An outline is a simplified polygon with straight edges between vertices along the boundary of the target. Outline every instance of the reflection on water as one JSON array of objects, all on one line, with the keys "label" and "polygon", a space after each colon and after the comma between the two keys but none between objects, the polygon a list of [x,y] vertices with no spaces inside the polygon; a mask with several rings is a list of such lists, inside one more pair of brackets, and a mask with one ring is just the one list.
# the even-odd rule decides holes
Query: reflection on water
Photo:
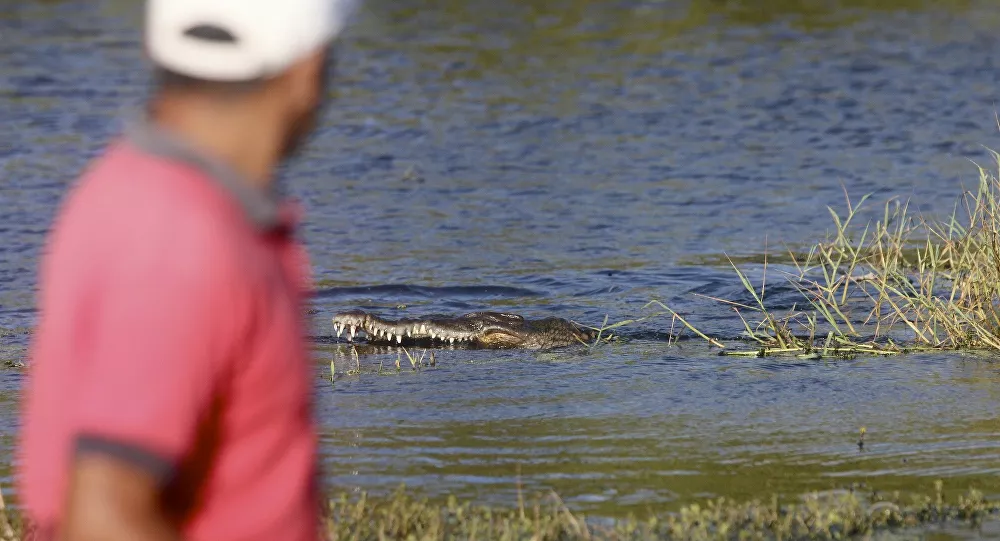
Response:
[{"label": "reflection on water", "polygon": [[[732,337],[742,328],[732,312],[691,293],[732,298],[741,290],[721,255],[749,260],[820,238],[830,225],[826,205],[842,208],[844,188],[855,198],[874,192],[871,210],[891,196],[914,197],[911,207],[930,214],[947,212],[976,172],[970,161],[990,162],[983,146],[996,147],[998,13],[992,2],[845,1],[834,3],[691,0],[396,2],[368,0],[341,48],[336,102],[303,159],[285,168],[286,188],[308,207],[303,235],[312,253],[319,289],[314,308],[318,396],[331,486],[385,490],[402,481],[435,494],[449,490],[487,500],[510,501],[518,466],[526,489],[556,488],[572,504],[611,515],[713,495],[744,497],[868,483],[879,488],[927,490],[938,476],[956,489],[973,485],[998,494],[997,369],[990,360],[953,355],[829,362],[734,360],[714,356],[695,340],[668,348],[659,338],[670,323],[659,318],[630,329],[631,342],[591,351],[533,352],[439,351],[436,366],[396,373],[394,352],[353,358],[331,335],[329,317],[337,310],[360,307],[391,317],[500,308],[534,316],[557,315],[593,325],[635,316],[650,298],[662,299],[690,314],[692,321]],[[0,11],[0,109],[5,110],[0,160],[0,361],[21,358],[34,317],[35,269],[44,233],[68,184],[119,128],[122,110],[141,102],[146,84],[138,42],[138,1],[16,3],[5,0]],[[0,447],[10,449],[21,372],[0,369]],[[855,446],[860,426],[869,429],[864,453]],[[359,360],[366,370],[360,377],[345,374]],[[328,380],[331,359],[339,370],[336,384]]]},{"label": "reflection on water", "polygon": [[[333,359],[341,376],[320,395],[331,484],[339,488],[391,492],[400,482],[434,495],[450,491],[488,501],[509,502],[517,489],[517,471],[526,491],[553,489],[582,509],[605,514],[642,513],[651,502],[672,507],[696,498],[726,496],[742,500],[777,493],[790,498],[804,491],[832,489],[858,483],[882,490],[930,490],[936,478],[948,479],[948,487],[959,492],[971,485],[1000,496],[1000,400],[1000,368],[985,360],[957,361],[937,356],[917,356],[903,361],[876,359],[823,363],[787,361],[741,361],[669,350],[659,343],[641,343],[588,356],[551,354],[542,359],[526,359],[519,354],[457,351],[438,352],[436,367],[412,370],[403,356],[402,371],[395,372],[395,352],[359,357],[365,367],[383,362],[385,375],[343,376],[356,362],[343,345],[320,349],[320,360]],[[859,427],[867,428],[863,451],[857,446]]]}]

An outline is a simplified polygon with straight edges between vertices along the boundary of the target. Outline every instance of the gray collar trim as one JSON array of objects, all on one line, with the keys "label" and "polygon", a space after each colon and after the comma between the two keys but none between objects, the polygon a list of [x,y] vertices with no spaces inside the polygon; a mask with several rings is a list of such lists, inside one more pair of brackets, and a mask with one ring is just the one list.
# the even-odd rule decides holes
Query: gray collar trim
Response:
[{"label": "gray collar trim", "polygon": [[281,225],[279,197],[275,194],[265,192],[255,188],[236,171],[220,161],[205,155],[177,136],[155,125],[144,115],[130,117],[125,125],[124,134],[127,141],[142,151],[165,158],[181,161],[200,169],[206,176],[214,181],[236,200],[254,225],[263,230],[273,230]]}]

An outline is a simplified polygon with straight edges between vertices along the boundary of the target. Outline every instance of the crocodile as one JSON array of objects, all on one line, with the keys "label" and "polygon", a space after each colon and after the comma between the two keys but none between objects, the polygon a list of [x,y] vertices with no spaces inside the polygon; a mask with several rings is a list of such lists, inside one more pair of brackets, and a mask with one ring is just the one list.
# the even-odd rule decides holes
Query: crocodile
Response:
[{"label": "crocodile", "polygon": [[528,319],[516,314],[497,312],[472,312],[455,317],[432,316],[394,320],[385,319],[361,310],[353,310],[337,314],[331,319],[338,338],[346,331],[348,340],[353,341],[356,335],[364,332],[369,343],[394,343],[398,345],[425,346],[457,345],[475,348],[504,349],[549,349],[590,342],[598,337],[598,332],[558,317],[550,317],[539,319]]}]

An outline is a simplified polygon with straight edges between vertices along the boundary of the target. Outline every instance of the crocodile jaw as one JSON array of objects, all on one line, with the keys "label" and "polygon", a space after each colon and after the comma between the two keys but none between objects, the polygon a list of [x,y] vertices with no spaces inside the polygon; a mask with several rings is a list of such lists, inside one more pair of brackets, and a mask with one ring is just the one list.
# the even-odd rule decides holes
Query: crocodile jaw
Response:
[{"label": "crocodile jaw", "polygon": [[459,317],[414,319],[386,320],[359,310],[337,314],[332,321],[338,337],[347,331],[347,338],[351,341],[363,330],[369,342],[408,345],[420,344],[432,346],[449,345],[460,345],[496,349],[546,349],[577,344],[592,339],[594,334],[560,318],[549,318],[538,320],[526,320],[518,315],[493,312],[478,312],[466,314]]},{"label": "crocodile jaw", "polygon": [[458,344],[471,344],[476,342],[477,334],[474,329],[469,329],[456,325],[446,325],[430,320],[407,319],[395,320],[385,320],[358,310],[338,314],[332,318],[332,322],[339,338],[346,330],[348,341],[353,341],[355,336],[364,331],[369,343],[394,343],[398,345],[429,342],[433,345]]}]

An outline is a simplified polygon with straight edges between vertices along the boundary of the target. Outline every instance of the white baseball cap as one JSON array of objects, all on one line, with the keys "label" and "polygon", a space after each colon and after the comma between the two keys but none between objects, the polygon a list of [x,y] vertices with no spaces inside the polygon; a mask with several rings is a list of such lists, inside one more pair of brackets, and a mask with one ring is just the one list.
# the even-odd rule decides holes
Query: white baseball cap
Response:
[{"label": "white baseball cap", "polygon": [[147,0],[145,40],[148,54],[157,65],[184,75],[214,81],[244,81],[277,75],[299,60],[327,45],[341,33],[352,8],[353,0]]}]

